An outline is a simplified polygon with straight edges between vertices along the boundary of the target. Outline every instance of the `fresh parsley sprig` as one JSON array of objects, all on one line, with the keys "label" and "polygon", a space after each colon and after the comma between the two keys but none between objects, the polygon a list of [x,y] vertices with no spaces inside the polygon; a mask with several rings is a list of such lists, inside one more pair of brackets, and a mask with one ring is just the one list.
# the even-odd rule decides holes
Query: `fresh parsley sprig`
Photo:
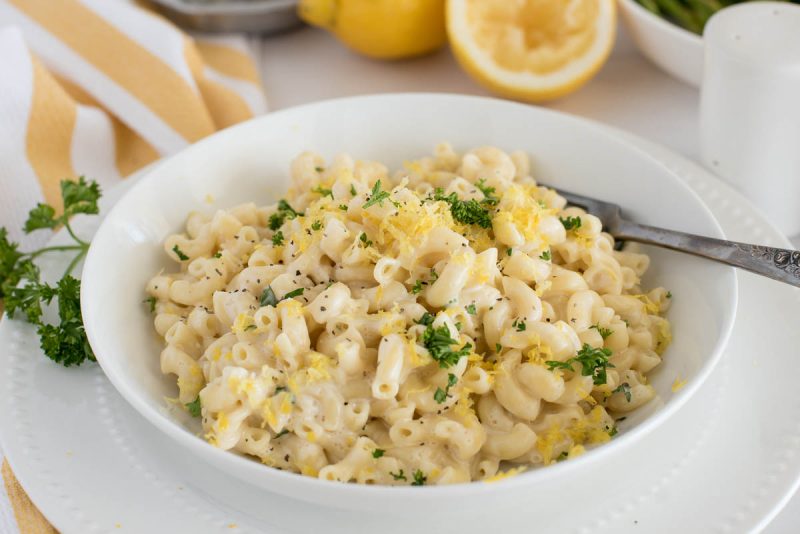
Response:
[{"label": "fresh parsley sprig", "polygon": [[434,394],[434,399],[438,404],[442,404],[449,396],[449,391],[452,387],[456,385],[458,378],[454,373],[448,373],[448,378],[445,390],[440,387],[437,388]]},{"label": "fresh parsley sprig", "polygon": [[491,228],[492,224],[491,216],[488,209],[475,199],[466,200],[460,200],[455,192],[445,195],[443,188],[436,188],[432,197],[428,197],[427,200],[438,201],[443,201],[449,204],[452,217],[457,222],[467,225],[473,224],[485,229]]},{"label": "fresh parsley sprig", "polygon": [[456,345],[458,341],[451,338],[449,330],[445,324],[435,329],[430,323],[423,333],[422,338],[423,344],[426,348],[433,359],[438,362],[441,368],[446,368],[457,364],[461,357],[468,356],[472,348],[471,344],[467,343],[459,349],[454,351],[451,345]]},{"label": "fresh parsley sprig", "polygon": [[305,288],[301,287],[287,293],[279,300],[270,286],[267,286],[263,291],[260,297],[259,302],[261,306],[270,306],[275,307],[281,301],[294,298],[295,297],[303,295]]},{"label": "fresh parsley sprig", "polygon": [[[81,177],[76,181],[61,181],[62,214],[56,215],[55,207],[41,203],[31,210],[23,229],[26,234],[42,229],[55,229],[63,226],[73,240],[74,244],[43,247],[31,252],[19,251],[19,244],[9,240],[7,228],[0,228],[0,298],[3,298],[7,315],[12,318],[19,313],[23,314],[28,322],[36,326],[41,348],[47,357],[65,366],[78,365],[87,360],[95,361],[95,357],[86,337],[80,306],[80,281],[70,275],[89,249],[89,243],[77,236],[70,224],[70,219],[77,214],[95,215],[99,212],[98,201],[101,195],[100,186],[95,182]],[[44,253],[72,251],[76,253],[67,267],[61,279],[53,286],[41,281],[39,268],[32,261]],[[57,300],[59,324],[44,323],[42,305],[48,305]]]},{"label": "fresh parsley sprig", "polygon": [[277,212],[272,214],[269,219],[269,228],[274,231],[279,230],[286,220],[290,220],[299,216],[303,216],[305,212],[298,212],[284,199],[279,199]]},{"label": "fresh parsley sprig", "polygon": [[362,209],[366,209],[376,204],[383,206],[383,201],[388,200],[393,203],[396,207],[400,205],[397,202],[390,200],[390,192],[381,190],[382,185],[379,179],[374,185],[369,196],[369,199],[362,205]]},{"label": "fresh parsley sprig", "polygon": [[613,352],[606,348],[595,348],[585,342],[582,347],[575,356],[563,362],[557,361],[546,361],[549,370],[562,369],[574,371],[573,364],[577,363],[581,364],[581,376],[592,376],[594,385],[602,385],[607,383],[607,368],[614,368],[613,364],[608,361]]}]

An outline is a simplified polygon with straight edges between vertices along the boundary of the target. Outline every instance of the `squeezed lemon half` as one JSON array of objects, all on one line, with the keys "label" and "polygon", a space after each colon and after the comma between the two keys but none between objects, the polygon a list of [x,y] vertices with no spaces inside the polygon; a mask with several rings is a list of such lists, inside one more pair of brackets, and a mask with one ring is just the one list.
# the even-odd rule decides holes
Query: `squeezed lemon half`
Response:
[{"label": "squeezed lemon half", "polygon": [[447,32],[457,60],[470,75],[493,92],[506,97],[529,101],[541,101],[558,98],[575,91],[590,79],[605,63],[613,45],[616,32],[616,0],[448,0],[446,16]]}]

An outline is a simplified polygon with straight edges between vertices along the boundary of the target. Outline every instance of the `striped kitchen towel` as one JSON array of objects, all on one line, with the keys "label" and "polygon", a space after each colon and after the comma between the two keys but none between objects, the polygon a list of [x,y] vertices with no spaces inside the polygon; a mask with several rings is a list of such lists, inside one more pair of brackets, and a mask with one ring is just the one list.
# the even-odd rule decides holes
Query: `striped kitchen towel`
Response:
[{"label": "striped kitchen towel", "polygon": [[84,175],[107,188],[143,166],[223,128],[266,111],[266,104],[255,65],[244,36],[189,36],[150,9],[145,2],[130,0],[0,0],[0,225],[8,228],[12,239],[34,244],[19,232],[30,208],[43,201],[59,207],[59,181]]}]

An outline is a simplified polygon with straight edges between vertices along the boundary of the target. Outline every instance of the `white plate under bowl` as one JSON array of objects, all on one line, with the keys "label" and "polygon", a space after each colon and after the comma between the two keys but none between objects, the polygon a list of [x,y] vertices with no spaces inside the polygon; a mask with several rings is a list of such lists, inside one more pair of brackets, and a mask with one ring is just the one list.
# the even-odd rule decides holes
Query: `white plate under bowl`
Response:
[{"label": "white plate under bowl", "polygon": [[646,9],[635,0],[618,0],[622,17],[639,50],[655,64],[669,74],[695,87],[699,87],[702,81],[704,60],[704,46],[702,37],[656,15]]},{"label": "white plate under bowl", "polygon": [[[546,509],[528,504],[490,513],[458,506],[423,530],[414,514],[361,512],[354,514],[254,491],[253,487],[204,464],[145,420],[116,392],[97,365],[66,369],[44,358],[34,329],[22,321],[0,320],[0,374],[4,388],[0,401],[0,436],[4,453],[27,494],[55,527],[62,533],[154,532],[305,534],[312,531],[330,534],[397,534],[413,531],[457,532],[461,534],[546,532],[608,534],[686,532],[734,533],[760,531],[795,492],[800,474],[800,423],[785,415],[800,412],[800,399],[796,394],[796,349],[800,344],[800,332],[791,313],[800,303],[797,290],[748,273],[740,273],[741,308],[754,312],[739,314],[725,356],[704,386],[676,415],[600,472],[586,473],[584,483],[558,494],[560,505]],[[745,198],[695,164],[651,143],[628,137],[691,186],[710,207],[731,239],[781,247],[791,246]],[[135,177],[104,193],[100,216],[74,221],[79,235],[89,239],[109,209],[135,181]],[[42,274],[49,280],[59,277],[70,260],[69,256],[43,257]],[[618,492],[605,491],[609,482],[620,478],[625,484]],[[52,242],[62,244],[71,241],[61,233]]]},{"label": "white plate under bowl", "polygon": [[[525,151],[533,155],[533,175],[547,183],[577,192],[619,202],[632,220],[718,237],[723,234],[710,212],[685,184],[632,144],[584,120],[533,107],[485,98],[423,94],[359,97],[319,103],[274,113],[211,136],[159,165],[128,192],[110,212],[92,242],[84,270],[82,296],[83,316],[92,347],[111,382],[145,418],[199,457],[227,473],[275,493],[348,509],[396,510],[400,508],[418,514],[440,512],[448,505],[488,509],[494,502],[537,502],[542,508],[559,505],[559,487],[581,486],[590,467],[598,468],[620,458],[625,448],[668,419],[701,385],[718,361],[735,316],[737,288],[734,272],[730,267],[658,249],[648,249],[653,261],[644,286],[663,285],[676,294],[670,314],[675,340],[665,355],[664,362],[651,377],[659,398],[626,420],[617,439],[573,461],[531,471],[496,484],[483,483],[421,488],[366,486],[334,483],[268,468],[257,462],[213,447],[197,436],[198,428],[165,408],[165,397],[177,396],[174,378],[161,375],[159,363],[160,343],[152,331],[152,318],[141,304],[146,281],[169,263],[161,245],[166,235],[180,230],[189,211],[213,209],[204,201],[210,194],[222,208],[249,200],[261,204],[275,201],[286,185],[288,162],[300,152],[311,148],[329,157],[345,149],[357,158],[376,159],[398,169],[405,159],[429,153],[437,142],[449,140],[460,150],[487,144]],[[683,390],[673,394],[671,385],[677,376],[689,382]],[[622,477],[609,480],[607,491],[625,484]]]}]

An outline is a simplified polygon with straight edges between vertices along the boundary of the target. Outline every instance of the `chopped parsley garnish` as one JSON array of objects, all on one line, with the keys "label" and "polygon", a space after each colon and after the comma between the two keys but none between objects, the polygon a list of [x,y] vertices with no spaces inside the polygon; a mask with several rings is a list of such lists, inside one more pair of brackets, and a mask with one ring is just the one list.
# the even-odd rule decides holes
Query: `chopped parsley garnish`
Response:
[{"label": "chopped parsley garnish", "polygon": [[144,303],[148,304],[149,309],[150,313],[154,313],[156,308],[157,299],[153,296],[149,297],[143,301]]},{"label": "chopped parsley garnish", "polygon": [[348,206],[346,204],[342,204],[338,206],[339,209],[343,211],[348,211]]},{"label": "chopped parsley garnish", "polygon": [[372,241],[368,239],[366,233],[362,232],[360,235],[359,239],[363,244],[365,248],[370,246],[374,243]]},{"label": "chopped parsley garnish", "polygon": [[213,257],[214,258],[218,259],[222,257],[222,253],[223,252],[219,251],[215,253]]},{"label": "chopped parsley garnish", "polygon": [[330,196],[332,200],[334,198],[333,194],[331,189],[324,188],[318,185],[318,186],[312,189],[312,192],[320,194],[322,197],[326,196]]},{"label": "chopped parsley garnish", "polygon": [[574,230],[581,227],[582,221],[580,217],[576,216],[569,216],[565,218],[559,217],[559,219],[562,224],[567,231]]},{"label": "chopped parsley garnish", "polygon": [[321,221],[317,220],[315,220],[312,224],[311,226],[312,230],[317,231],[319,231],[320,230],[322,226]]},{"label": "chopped parsley garnish", "polygon": [[180,261],[185,261],[189,259],[189,256],[182,252],[178,245],[176,244],[172,249],[172,250],[176,255]]},{"label": "chopped parsley garnish", "polygon": [[448,373],[448,379],[447,384],[445,389],[438,387],[434,394],[434,399],[438,404],[443,404],[449,395],[449,391],[451,387],[456,385],[458,379],[455,374]]},{"label": "chopped parsley garnish", "polygon": [[443,201],[449,204],[452,217],[457,222],[467,225],[475,224],[482,228],[488,229],[492,227],[491,217],[488,209],[481,205],[481,203],[474,199],[466,200],[460,200],[455,192],[445,195],[443,188],[436,188],[433,196],[430,200],[439,201]]},{"label": "chopped parsley garnish", "polygon": [[518,332],[522,332],[526,330],[526,324],[523,320],[515,319],[512,325]]},{"label": "chopped parsley garnish", "polygon": [[300,287],[285,294],[282,300],[285,300],[293,298],[299,296],[303,295],[305,288],[301,287]]},{"label": "chopped parsley garnish", "polygon": [[446,368],[457,364],[461,357],[467,356],[472,349],[472,345],[468,343],[456,351],[452,350],[451,346],[459,342],[451,338],[449,330],[446,325],[436,328],[429,324],[422,336],[422,340],[424,345],[428,350],[432,358],[439,363],[440,368]]},{"label": "chopped parsley garnish", "polygon": [[272,244],[277,247],[278,246],[282,246],[284,242],[284,236],[281,230],[278,230],[272,237]]},{"label": "chopped parsley garnish", "polygon": [[477,313],[476,305],[473,302],[465,307],[465,309],[468,313],[472,315],[476,315]]},{"label": "chopped parsley garnish", "polygon": [[610,437],[613,437],[618,434],[618,430],[616,426],[615,426],[608,428],[607,432]]},{"label": "chopped parsley garnish", "polygon": [[630,385],[626,382],[621,384],[616,388],[612,392],[612,394],[617,393],[622,393],[625,397],[627,402],[631,402],[632,397],[631,393],[631,389]]},{"label": "chopped parsley garnish", "polygon": [[569,455],[567,451],[562,451],[556,459],[557,462],[563,461],[567,459]]},{"label": "chopped parsley garnish", "polygon": [[260,300],[260,306],[270,306],[274,307],[278,304],[278,300],[271,286],[267,286],[262,293]]},{"label": "chopped parsley garnish", "polygon": [[492,205],[497,204],[500,200],[493,194],[497,191],[495,187],[491,187],[486,185],[486,179],[481,179],[477,181],[476,186],[484,195],[483,203]]},{"label": "chopped parsley garnish", "polygon": [[430,273],[431,277],[431,281],[435,281],[439,278],[439,274],[433,269],[431,269]]},{"label": "chopped parsley garnish", "polygon": [[368,201],[363,204],[362,209],[366,209],[376,204],[383,206],[383,201],[390,200],[389,195],[391,194],[387,191],[381,191],[381,182],[379,179],[374,185],[371,191],[370,197]]},{"label": "chopped parsley garnish", "polygon": [[422,287],[423,285],[427,285],[427,282],[425,282],[421,280],[416,280],[415,283],[412,288],[412,292],[413,294],[417,294],[421,292],[423,288]]},{"label": "chopped parsley garnish", "polygon": [[357,194],[357,192],[353,184],[351,182],[350,188],[350,192],[352,196],[356,196]]},{"label": "chopped parsley garnish", "polygon": [[372,455],[373,458],[377,459],[381,457],[385,454],[385,450],[377,448],[373,450]]},{"label": "chopped parsley garnish", "polygon": [[274,439],[277,439],[289,433],[289,429],[287,429],[285,428],[275,435]]},{"label": "chopped parsley garnish", "polygon": [[415,321],[417,324],[421,324],[427,326],[429,326],[434,322],[435,318],[431,313],[427,312],[425,312],[419,319]]},{"label": "chopped parsley garnish", "polygon": [[543,251],[539,258],[545,261],[550,261],[551,259],[551,251],[549,250]]},{"label": "chopped parsley garnish", "polygon": [[404,469],[400,469],[398,473],[390,472],[389,473],[394,479],[395,480],[401,480],[406,481],[407,479],[404,473]]},{"label": "chopped parsley garnish", "polygon": [[502,346],[500,343],[496,343],[495,348],[497,353],[501,352],[503,347]]},{"label": "chopped parsley garnish", "polygon": [[288,391],[287,387],[283,386],[277,386],[274,393],[277,394],[281,392]]},{"label": "chopped parsley garnish", "polygon": [[427,480],[427,476],[425,476],[421,470],[417,469],[413,474],[413,480],[410,485],[413,486],[420,486],[425,485]]},{"label": "chopped parsley garnish", "polygon": [[457,322],[456,321],[455,326],[458,331],[462,331],[461,330],[463,326],[461,322]]},{"label": "chopped parsley garnish", "polygon": [[189,403],[185,404],[186,408],[193,417],[201,417],[201,407],[202,409],[201,402],[199,395],[195,400]]},{"label": "chopped parsley garnish", "polygon": [[601,327],[599,325],[595,324],[590,327],[596,329],[604,340],[610,336],[614,333],[614,331],[610,329]]},{"label": "chopped parsley garnish", "polygon": [[316,172],[320,173],[324,171],[324,167],[318,166],[316,166],[315,169]]},{"label": "chopped parsley garnish", "polygon": [[249,331],[254,330],[258,327],[254,324],[251,324],[244,328],[244,331]]},{"label": "chopped parsley garnish", "polygon": [[513,252],[513,250],[512,248],[508,248],[506,252],[508,256],[512,256]]},{"label": "chopped parsley garnish", "polygon": [[670,299],[672,298],[672,294],[671,291],[668,291],[666,295],[666,298]]},{"label": "chopped parsley garnish", "polygon": [[581,364],[581,376],[592,376],[594,385],[601,385],[607,383],[607,368],[612,368],[615,366],[609,362],[609,358],[612,354],[612,350],[605,348],[594,348],[585,342],[582,348],[577,352],[576,356],[571,358],[564,362],[556,361],[545,361],[546,364],[551,371],[555,369],[564,369],[574,371],[573,364],[577,363]]},{"label": "chopped parsley garnish", "polygon": [[[42,350],[48,358],[65,366],[78,365],[87,360],[96,361],[86,336],[80,306],[80,281],[70,275],[89,249],[89,243],[76,235],[70,224],[70,217],[79,214],[94,215],[99,212],[98,203],[101,194],[99,184],[81,177],[76,181],[65,180],[60,183],[63,212],[57,216],[55,208],[47,204],[39,203],[30,212],[22,230],[27,234],[40,229],[53,229],[63,226],[74,242],[69,244],[49,246],[30,252],[19,251],[19,244],[9,240],[6,228],[0,227],[0,298],[4,299],[5,311],[10,319],[18,313],[23,314],[28,322],[35,326]],[[39,268],[34,264],[34,259],[51,251],[67,251],[75,253],[61,278],[53,285],[41,281]],[[57,300],[58,319],[54,325],[44,321],[42,304],[49,305],[53,300]]]},{"label": "chopped parsley garnish", "polygon": [[290,220],[305,214],[301,212],[298,212],[291,207],[286,200],[282,199],[278,203],[278,208],[277,212],[271,215],[269,219],[269,228],[274,231],[279,229],[288,218]]}]

